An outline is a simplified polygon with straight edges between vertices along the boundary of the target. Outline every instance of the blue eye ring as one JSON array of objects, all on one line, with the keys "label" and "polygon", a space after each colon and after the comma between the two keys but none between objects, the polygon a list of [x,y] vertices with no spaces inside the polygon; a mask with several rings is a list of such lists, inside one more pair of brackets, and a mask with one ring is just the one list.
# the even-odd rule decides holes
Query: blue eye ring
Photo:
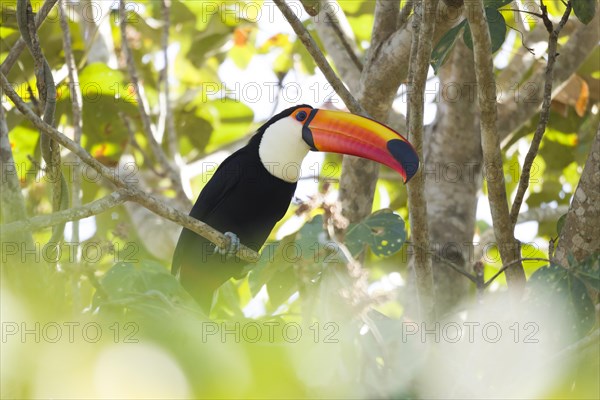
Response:
[{"label": "blue eye ring", "polygon": [[301,111],[296,114],[296,119],[301,122],[305,120],[306,119],[308,115],[306,111]]}]

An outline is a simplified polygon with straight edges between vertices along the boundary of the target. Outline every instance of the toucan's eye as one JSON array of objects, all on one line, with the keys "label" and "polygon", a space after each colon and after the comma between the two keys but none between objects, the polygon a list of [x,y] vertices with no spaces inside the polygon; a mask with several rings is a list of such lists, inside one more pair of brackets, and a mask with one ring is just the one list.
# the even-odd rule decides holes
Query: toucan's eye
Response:
[{"label": "toucan's eye", "polygon": [[304,111],[301,111],[296,114],[296,119],[299,121],[304,121],[306,119],[307,115],[308,114]]}]

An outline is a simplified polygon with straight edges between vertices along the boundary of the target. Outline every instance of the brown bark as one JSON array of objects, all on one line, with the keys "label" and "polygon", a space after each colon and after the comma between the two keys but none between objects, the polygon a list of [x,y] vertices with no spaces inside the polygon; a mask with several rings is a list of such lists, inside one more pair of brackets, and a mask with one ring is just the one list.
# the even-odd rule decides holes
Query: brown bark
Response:
[{"label": "brown bark", "polygon": [[426,196],[428,203],[428,216],[431,246],[431,250],[434,254],[433,263],[434,284],[438,311],[442,314],[454,308],[468,292],[470,282],[440,261],[440,257],[452,262],[468,272],[472,272],[473,256],[472,244],[475,227],[475,215],[482,174],[482,162],[481,141],[475,88],[472,84],[475,80],[473,53],[463,43],[457,43],[451,59],[441,70],[438,110],[436,121],[426,132],[425,163],[423,167],[426,177]]},{"label": "brown bark", "polygon": [[[372,117],[383,122],[388,121],[391,106],[399,86],[407,78],[409,58],[412,36],[412,29],[409,22],[406,27],[392,32],[387,36],[379,33],[376,37],[384,39],[381,43],[372,43],[366,65],[361,76],[358,99]],[[360,220],[371,213],[375,187],[379,169],[378,165],[370,161],[347,156],[343,161],[340,185],[340,197],[344,211],[344,215],[352,221]],[[436,16],[435,29],[433,43],[437,42],[442,35],[459,21],[460,12],[453,8],[449,8],[440,3]],[[392,18],[384,13],[376,14],[374,26],[378,26],[381,22],[380,18]],[[387,23],[383,26],[390,27]],[[394,18],[399,14],[395,13]]]},{"label": "brown bark", "polygon": [[506,269],[506,278],[509,286],[517,297],[521,295],[525,282],[525,276],[522,264],[517,261],[520,257],[520,246],[513,234],[513,226],[510,220],[503,169],[503,164],[497,125],[497,107],[496,100],[497,96],[494,72],[493,59],[491,52],[491,39],[487,21],[484,10],[483,0],[479,1],[471,5],[466,13],[473,40],[473,49],[477,82],[478,101],[480,112],[480,121],[483,158],[486,169],[487,186],[495,236],[503,264],[511,264],[510,268]]},{"label": "brown bark", "polygon": [[566,267],[568,264],[569,253],[579,262],[594,254],[600,253],[600,125],[598,130],[577,188],[574,195],[565,223],[560,233],[558,245],[552,261]]}]

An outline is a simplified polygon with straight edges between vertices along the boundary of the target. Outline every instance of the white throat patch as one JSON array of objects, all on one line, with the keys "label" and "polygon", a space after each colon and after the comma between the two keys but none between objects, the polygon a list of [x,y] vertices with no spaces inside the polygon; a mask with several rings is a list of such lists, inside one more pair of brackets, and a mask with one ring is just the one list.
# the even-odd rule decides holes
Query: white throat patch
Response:
[{"label": "white throat patch", "polygon": [[264,133],[259,146],[259,156],[261,161],[269,173],[278,178],[291,183],[297,182],[300,176],[302,162],[310,148],[302,138],[302,124],[290,118],[285,118],[274,123],[268,127]]}]

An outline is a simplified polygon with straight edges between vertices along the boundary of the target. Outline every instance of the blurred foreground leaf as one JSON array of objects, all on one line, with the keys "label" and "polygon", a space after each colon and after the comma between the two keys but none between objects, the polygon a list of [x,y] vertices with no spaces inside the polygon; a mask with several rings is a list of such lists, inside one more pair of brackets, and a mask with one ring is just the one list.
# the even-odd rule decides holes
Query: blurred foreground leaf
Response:
[{"label": "blurred foreground leaf", "polygon": [[595,308],[591,300],[584,282],[571,270],[555,264],[551,264],[537,270],[531,277],[528,283],[531,289],[530,298],[534,306],[549,313],[557,318],[572,318],[573,325],[564,327],[563,331],[555,333],[563,339],[582,338],[596,323]]},{"label": "blurred foreground leaf", "polygon": [[116,264],[105,274],[100,283],[105,296],[97,292],[92,303],[102,309],[106,307],[120,310],[124,313],[131,311],[154,317],[164,313],[168,314],[178,307],[188,308],[192,310],[197,309],[195,302],[180,284],[175,277],[168,272],[162,265],[150,260],[143,260],[139,263],[133,263],[121,262]]}]

